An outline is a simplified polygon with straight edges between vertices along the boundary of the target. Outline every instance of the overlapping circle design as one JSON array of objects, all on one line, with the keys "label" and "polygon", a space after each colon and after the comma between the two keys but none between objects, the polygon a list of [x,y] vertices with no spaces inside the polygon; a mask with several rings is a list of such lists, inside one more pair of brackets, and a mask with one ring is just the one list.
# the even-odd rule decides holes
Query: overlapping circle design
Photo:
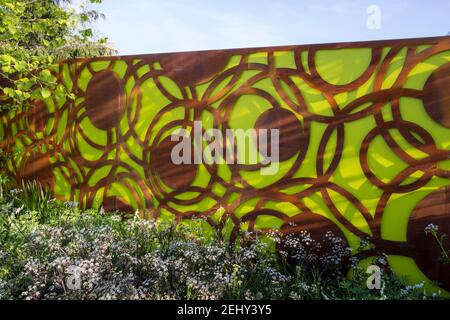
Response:
[{"label": "overlapping circle design", "polygon": [[[234,241],[240,229],[262,232],[276,228],[285,233],[296,233],[307,228],[319,239],[328,230],[351,241],[352,237],[370,238],[377,248],[367,252],[368,257],[376,251],[411,257],[426,277],[440,282],[444,289],[450,290],[449,268],[437,262],[439,249],[428,250],[432,242],[420,229],[431,223],[437,223],[450,234],[449,201],[449,139],[442,136],[438,142],[435,137],[450,128],[450,62],[450,40],[445,38],[439,41],[353,45],[341,48],[313,47],[295,47],[284,49],[239,50],[91,59],[62,63],[54,75],[58,82],[76,95],[75,101],[53,95],[48,101],[36,101],[36,108],[3,115],[1,125],[2,149],[20,146],[25,150],[21,159],[11,162],[8,169],[17,179],[35,177],[49,184],[62,196],[88,207],[102,204],[105,208],[133,212],[137,210],[146,217],[174,216],[179,222],[199,217]],[[240,127],[280,130],[280,170],[274,177],[263,177],[258,173],[264,164],[191,164],[175,165],[171,160],[171,151],[176,143],[170,139],[171,133],[181,128],[193,132],[195,121],[202,121],[203,131],[214,128],[222,132]],[[317,57],[321,52],[342,50],[353,53],[369,49],[370,57],[365,68],[345,81],[332,81]],[[402,194],[421,198],[411,210],[397,240],[384,235],[385,212]],[[376,191],[376,199],[361,199],[354,190],[343,184],[340,175],[345,165],[347,172],[362,172],[361,180]],[[370,150],[389,153],[391,164],[385,164],[392,174],[387,178],[373,160]],[[367,120],[371,121],[358,145],[349,145],[347,140],[358,133],[349,130],[353,124]],[[337,197],[343,203],[351,205],[362,218],[367,228],[355,225],[338,204]],[[418,101],[423,112],[423,122],[413,121],[403,105],[411,100]],[[346,156],[349,149],[357,152],[357,159],[349,165]],[[289,65],[280,64],[280,53],[293,58]],[[432,71],[419,69],[423,62],[433,66]],[[326,106],[324,113],[312,108],[313,104]],[[320,97],[320,101],[311,99],[311,92]],[[401,63],[394,71],[390,70],[400,59]],[[224,138],[220,143],[225,148],[228,142]],[[404,149],[406,144],[417,153]],[[350,72],[344,68],[340,72]]]}]

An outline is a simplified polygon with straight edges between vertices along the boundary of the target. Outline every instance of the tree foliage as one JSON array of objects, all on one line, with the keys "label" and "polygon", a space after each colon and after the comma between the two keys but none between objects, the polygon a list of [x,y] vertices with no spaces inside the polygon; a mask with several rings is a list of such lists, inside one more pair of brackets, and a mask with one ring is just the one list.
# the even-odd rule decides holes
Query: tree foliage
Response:
[{"label": "tree foliage", "polygon": [[87,0],[77,7],[72,4],[72,0],[0,0],[0,109],[9,109],[27,106],[31,100],[48,98],[53,90],[64,90],[57,87],[49,68],[60,60],[71,58],[116,54],[115,50],[108,48],[105,38],[96,38],[90,25],[103,16],[98,11],[90,9],[90,4],[101,3],[102,0]]}]

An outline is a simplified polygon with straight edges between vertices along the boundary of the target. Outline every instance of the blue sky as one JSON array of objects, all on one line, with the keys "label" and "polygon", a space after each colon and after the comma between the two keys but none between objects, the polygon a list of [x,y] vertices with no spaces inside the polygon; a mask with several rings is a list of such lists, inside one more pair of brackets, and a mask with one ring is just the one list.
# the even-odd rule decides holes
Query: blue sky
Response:
[{"label": "blue sky", "polygon": [[[106,19],[97,23],[95,29],[99,35],[108,37],[109,41],[114,43],[120,54],[133,54],[246,47],[350,41],[435,36],[444,35],[450,32],[450,0],[363,0],[359,1],[341,0],[172,0],[105,0],[102,4],[94,6],[106,15]],[[370,5],[377,5],[381,11],[381,29],[369,29],[366,25],[368,15],[366,11]]]}]

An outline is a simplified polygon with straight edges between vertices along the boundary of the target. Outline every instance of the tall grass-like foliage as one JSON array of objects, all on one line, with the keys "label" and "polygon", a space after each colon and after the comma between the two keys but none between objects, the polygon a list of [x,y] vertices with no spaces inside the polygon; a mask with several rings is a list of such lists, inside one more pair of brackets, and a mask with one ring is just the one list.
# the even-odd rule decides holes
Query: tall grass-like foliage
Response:
[{"label": "tall grass-like foliage", "polygon": [[28,210],[33,211],[37,211],[41,213],[45,213],[45,212],[49,207],[49,203],[52,198],[52,194],[49,188],[43,185],[39,182],[35,180],[30,181],[22,181],[22,194],[21,198],[23,202],[23,204]]},{"label": "tall grass-like foliage", "polygon": [[9,182],[9,177],[6,175],[2,173],[0,173],[0,200],[3,200],[4,196],[4,193],[5,187]]}]

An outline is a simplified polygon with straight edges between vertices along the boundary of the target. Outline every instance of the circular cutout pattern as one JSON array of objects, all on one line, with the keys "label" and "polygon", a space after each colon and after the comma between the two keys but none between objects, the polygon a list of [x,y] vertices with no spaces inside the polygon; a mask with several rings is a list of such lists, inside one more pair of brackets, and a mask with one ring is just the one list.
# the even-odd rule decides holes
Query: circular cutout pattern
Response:
[{"label": "circular cutout pattern", "polygon": [[450,108],[450,64],[447,64],[434,71],[428,79],[424,87],[424,92],[423,99],[425,108],[429,116],[435,121],[445,127],[450,128],[450,114],[448,111]]},{"label": "circular cutout pattern", "polygon": [[175,141],[172,141],[170,136],[162,140],[161,142],[155,150],[156,151],[152,158],[150,167],[153,172],[155,172],[162,182],[172,189],[177,190],[183,189],[191,184],[195,178],[197,173],[197,166],[193,162],[193,155],[191,152],[191,164],[180,164],[178,165],[174,163],[171,158],[171,153],[174,148],[179,142]]},{"label": "circular cutout pattern", "polygon": [[122,115],[125,108],[123,93],[123,89],[119,80],[113,71],[109,70],[105,70],[95,73],[90,81],[86,91],[86,98],[85,102],[86,106],[86,113],[91,122],[99,129],[106,130],[117,126],[121,115]]},{"label": "circular cutout pattern", "polygon": [[297,153],[305,144],[305,137],[302,125],[297,117],[291,111],[281,108],[271,108],[273,109],[266,110],[257,120],[255,124],[255,129],[259,130],[263,129],[267,130],[267,141],[257,141],[261,151],[261,143],[267,142],[269,145],[265,147],[269,155],[273,154],[270,145],[271,138],[270,131],[273,129],[279,130],[279,160],[282,161],[289,159]]},{"label": "circular cutout pattern", "polygon": [[[358,237],[369,236],[347,219],[348,211],[339,205],[342,197],[353,204],[351,210],[362,213],[377,246],[385,241],[377,231],[384,214],[384,208],[393,194],[422,191],[433,178],[447,179],[449,172],[439,162],[448,160],[445,137],[437,143],[433,123],[409,122],[398,106],[403,97],[422,98],[427,111],[435,120],[437,129],[448,124],[444,116],[448,106],[448,66],[439,68],[446,60],[434,60],[430,62],[437,68],[422,90],[408,88],[405,77],[400,76],[394,87],[382,89],[383,82],[375,79],[386,79],[394,58],[403,45],[374,46],[365,44],[342,50],[334,46],[327,48],[331,55],[318,52],[326,47],[299,47],[282,54],[276,49],[249,50],[141,56],[94,60],[88,59],[74,63],[63,63],[68,71],[58,78],[59,83],[66,85],[79,99],[61,102],[52,95],[42,113],[42,121],[37,119],[35,132],[29,128],[30,119],[23,113],[2,117],[1,147],[13,148],[13,139],[26,147],[26,155],[32,154],[38,144],[51,155],[51,160],[40,159],[45,167],[52,168],[59,187],[65,188],[59,194],[89,207],[95,199],[109,209],[132,207],[150,211],[154,219],[163,214],[172,214],[179,220],[202,216],[214,227],[237,231],[245,220],[256,230],[281,226],[283,235],[295,237],[303,230],[309,231],[316,242],[321,242],[328,231],[343,238],[341,231],[331,220],[340,222],[339,226]],[[165,137],[172,129],[192,127],[197,120],[202,120],[204,129],[239,129],[255,123],[254,129],[280,129],[280,174],[262,178],[257,171],[264,165],[175,165],[171,160],[171,151],[176,143]],[[412,256],[431,279],[436,279],[448,287],[441,275],[450,273],[427,266],[436,256],[424,259],[429,238],[420,238],[429,219],[416,219],[412,217],[408,240],[418,248],[414,255],[407,250],[395,252],[405,256]],[[403,64],[407,67],[449,50],[447,42],[433,40],[432,48],[405,56]],[[367,153],[376,138],[383,139],[385,146],[376,151],[393,151],[392,162],[384,166],[369,166]],[[33,177],[39,174],[32,160],[28,160],[25,176]],[[389,165],[394,170],[387,180],[379,172]],[[291,214],[284,209],[283,203],[295,204],[298,210]],[[25,166],[12,164],[10,170],[16,173]],[[313,212],[330,213],[330,220]],[[434,198],[427,206],[433,208],[432,204],[445,200]],[[239,123],[232,121],[234,111],[239,115]],[[375,80],[373,87],[365,85],[373,76]],[[411,50],[424,43],[407,44]],[[260,105],[256,98],[264,99],[268,104]],[[448,233],[445,221],[441,223],[441,229]],[[368,212],[376,209],[374,220]],[[240,111],[238,101],[244,105],[244,110]],[[239,215],[249,210],[252,214]]]}]

